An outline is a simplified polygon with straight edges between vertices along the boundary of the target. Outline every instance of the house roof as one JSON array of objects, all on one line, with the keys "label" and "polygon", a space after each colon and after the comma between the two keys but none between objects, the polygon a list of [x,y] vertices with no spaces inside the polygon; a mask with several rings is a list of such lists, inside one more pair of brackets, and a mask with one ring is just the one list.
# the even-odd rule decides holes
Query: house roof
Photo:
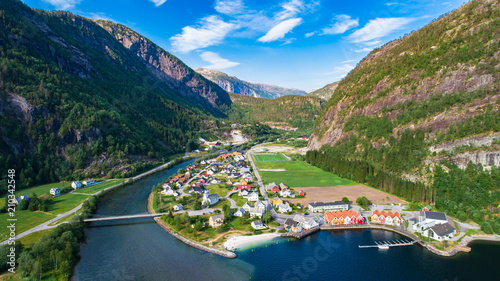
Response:
[{"label": "house roof", "polygon": [[211,218],[213,221],[217,219],[223,219],[223,216],[220,214],[216,215],[211,216]]},{"label": "house roof", "polygon": [[444,236],[452,233],[456,230],[454,226],[453,226],[448,223],[445,223],[441,224],[435,225],[431,227],[432,231],[438,235],[439,236]]},{"label": "house roof", "polygon": [[430,219],[437,220],[447,221],[447,218],[446,213],[441,212],[425,211],[424,212],[424,216],[426,219]]},{"label": "house roof", "polygon": [[256,226],[263,226],[263,224],[261,220],[256,220],[258,221],[255,221],[252,223]]},{"label": "house roof", "polygon": [[298,224],[299,223],[293,220],[294,219],[287,218],[285,222],[284,223],[285,225],[290,226],[297,226]]}]

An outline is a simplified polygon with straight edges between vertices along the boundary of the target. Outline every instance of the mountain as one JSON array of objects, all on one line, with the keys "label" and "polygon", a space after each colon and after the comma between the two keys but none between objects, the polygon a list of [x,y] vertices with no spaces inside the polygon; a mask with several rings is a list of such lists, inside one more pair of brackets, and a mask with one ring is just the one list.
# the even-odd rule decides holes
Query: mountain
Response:
[{"label": "mountain", "polygon": [[[145,168],[146,162],[158,160],[173,154],[183,152],[190,139],[197,139],[196,133],[212,126],[207,120],[225,116],[231,105],[230,96],[217,85],[207,80],[173,56],[138,34],[123,26],[110,22],[90,20],[67,12],[34,10],[17,0],[1,0],[0,6],[0,166],[2,170],[15,169],[19,177],[19,188],[35,184],[89,176],[124,176]],[[2,175],[2,188],[6,187],[6,178]]]},{"label": "mountain", "polygon": [[406,129],[425,131],[427,139],[441,143],[483,133],[497,131],[496,127],[484,126],[461,128],[465,126],[473,126],[487,114],[492,118],[498,118],[499,79],[500,39],[498,38],[499,12],[497,1],[471,1],[458,9],[434,21],[423,28],[373,51],[365,58],[340,82],[317,122],[314,134],[309,144],[309,149],[317,149],[326,144],[331,146],[346,140],[350,135],[364,136],[382,145],[387,145],[386,141],[392,136],[397,137]]},{"label": "mountain", "polygon": [[212,70],[203,68],[196,68],[195,70],[206,78],[212,81],[228,92],[249,96],[266,98],[271,99],[288,95],[303,95],[307,93],[302,90],[285,88],[277,86],[249,82],[241,80],[233,76],[230,76],[222,72],[216,70]]},{"label": "mountain", "polygon": [[327,100],[329,100],[332,96],[334,94],[335,90],[338,86],[339,82],[333,82],[319,89],[307,94],[308,96],[312,96],[321,98]]},{"label": "mountain", "polygon": [[460,221],[473,221],[481,225],[481,230],[488,234],[500,232],[500,220],[493,214],[500,211],[500,89],[500,6],[497,0],[473,0],[422,28],[371,52],[340,83],[317,120],[313,135],[308,145],[306,161],[323,169],[399,196],[411,201],[424,204],[435,204],[435,208]]},{"label": "mountain", "polygon": [[302,95],[303,96],[296,96],[292,95],[271,99],[258,98],[235,94],[230,93],[232,101],[232,107],[228,114],[228,119],[243,123],[248,123],[257,122],[264,123],[268,122],[287,123],[294,127],[298,127],[310,132],[314,125],[314,120],[318,117],[326,102],[319,98]]}]

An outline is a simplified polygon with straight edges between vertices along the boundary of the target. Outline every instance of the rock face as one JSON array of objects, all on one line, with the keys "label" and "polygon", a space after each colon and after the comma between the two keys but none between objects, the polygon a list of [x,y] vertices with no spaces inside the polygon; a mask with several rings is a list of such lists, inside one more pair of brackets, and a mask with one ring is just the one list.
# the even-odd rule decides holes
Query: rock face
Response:
[{"label": "rock face", "polygon": [[307,93],[302,90],[285,88],[277,86],[264,84],[254,83],[241,80],[233,76],[230,76],[224,73],[219,71],[202,68],[196,68],[195,70],[206,78],[212,81],[228,92],[249,96],[267,98],[272,99],[288,95],[303,95]]},{"label": "rock face", "polygon": [[[482,0],[468,2],[458,9],[403,38],[388,43],[384,46],[373,51],[339,83],[316,125],[308,146],[309,149],[317,149],[324,145],[334,145],[348,136],[349,132],[344,131],[344,123],[355,116],[364,116],[380,118],[386,117],[394,123],[394,136],[407,128],[428,130],[428,137],[432,138],[441,132],[445,134],[451,124],[457,124],[469,118],[485,113],[488,108],[492,112],[496,112],[500,106],[497,101],[500,96],[500,55],[497,25],[500,21],[496,16],[499,9],[498,1]],[[450,94],[467,97],[465,102],[451,102],[442,110],[421,116],[414,117],[408,122],[400,122],[401,115],[410,113],[422,103],[439,104],[441,97]]]},{"label": "rock face", "polygon": [[142,60],[146,65],[157,77],[186,98],[190,99],[203,106],[207,104],[217,111],[220,111],[220,107],[225,106],[230,106],[231,102],[228,94],[218,86],[197,73],[183,63],[178,59],[155,44],[148,39],[129,29],[124,26],[112,22],[99,20],[97,23],[117,39],[127,49]]}]

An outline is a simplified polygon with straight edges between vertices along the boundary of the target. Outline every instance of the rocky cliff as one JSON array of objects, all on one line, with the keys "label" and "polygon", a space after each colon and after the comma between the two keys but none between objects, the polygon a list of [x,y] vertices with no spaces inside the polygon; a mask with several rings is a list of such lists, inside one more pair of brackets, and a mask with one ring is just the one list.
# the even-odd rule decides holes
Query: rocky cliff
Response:
[{"label": "rocky cliff", "polygon": [[277,86],[257,83],[254,83],[241,80],[233,76],[230,76],[222,72],[216,70],[212,70],[203,68],[194,69],[206,78],[212,81],[221,87],[228,92],[249,96],[267,98],[272,99],[288,95],[303,95],[307,93],[302,90],[285,88]]},{"label": "rocky cliff", "polygon": [[[342,143],[353,135],[361,138],[370,139],[372,147],[390,147],[389,134],[381,138],[377,131],[388,129],[391,136],[397,139],[407,128],[413,131],[424,131],[426,140],[430,143],[435,144],[481,134],[490,134],[500,129],[497,125],[500,93],[500,37],[498,32],[500,24],[499,2],[491,0],[470,1],[458,9],[435,20],[426,26],[400,39],[388,43],[372,52],[339,83],[317,122],[313,135],[308,145],[308,149],[318,149],[324,145],[333,146]],[[386,127],[378,126],[380,120],[386,123]],[[497,161],[485,160],[486,165]]]}]

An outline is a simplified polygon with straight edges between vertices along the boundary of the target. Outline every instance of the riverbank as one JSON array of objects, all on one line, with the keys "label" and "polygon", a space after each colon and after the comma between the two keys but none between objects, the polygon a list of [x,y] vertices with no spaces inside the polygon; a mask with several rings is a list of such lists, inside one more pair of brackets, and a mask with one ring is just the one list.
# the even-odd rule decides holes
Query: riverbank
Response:
[{"label": "riverbank", "polygon": [[[235,253],[227,251],[220,250],[208,247],[199,243],[189,239],[177,233],[169,226],[163,221],[162,221],[160,217],[155,217],[154,219],[157,224],[174,237],[188,245],[201,250],[221,256],[227,258],[236,258],[237,256]],[[152,201],[153,195],[151,192],[148,198],[148,213],[153,214],[155,213],[152,206]]]}]

